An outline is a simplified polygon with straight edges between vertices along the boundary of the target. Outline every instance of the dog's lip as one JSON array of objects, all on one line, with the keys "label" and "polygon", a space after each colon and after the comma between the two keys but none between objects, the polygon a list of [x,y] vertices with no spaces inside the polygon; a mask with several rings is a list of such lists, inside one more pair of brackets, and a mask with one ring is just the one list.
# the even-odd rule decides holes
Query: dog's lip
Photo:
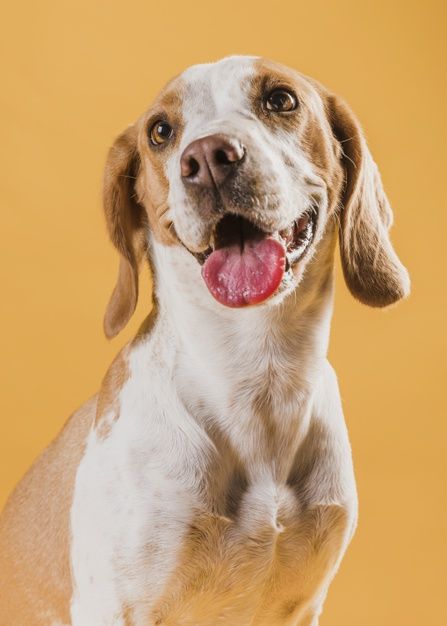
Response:
[{"label": "dog's lip", "polygon": [[290,227],[279,232],[280,237],[283,239],[286,249],[286,259],[289,267],[286,267],[286,271],[298,263],[305,256],[313,241],[316,230],[318,214],[315,208],[307,210],[307,211],[292,223]]},{"label": "dog's lip", "polygon": [[[301,216],[294,220],[290,226],[284,229],[271,232],[267,231],[245,218],[247,222],[252,225],[254,230],[258,230],[266,236],[270,236],[276,238],[284,245],[286,252],[286,273],[304,257],[313,240],[317,224],[317,212],[313,207],[304,212]],[[185,246],[202,266],[219,244],[216,240],[217,227],[220,225],[225,216],[214,226],[211,237],[210,244],[205,250],[196,253]]]}]

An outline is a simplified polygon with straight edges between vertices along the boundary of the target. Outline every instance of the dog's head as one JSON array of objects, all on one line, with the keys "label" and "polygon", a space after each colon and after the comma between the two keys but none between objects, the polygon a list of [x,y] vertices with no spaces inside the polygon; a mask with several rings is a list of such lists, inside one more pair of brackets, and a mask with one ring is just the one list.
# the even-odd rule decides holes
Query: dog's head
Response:
[{"label": "dog's head", "polygon": [[307,265],[316,262],[322,241],[332,236],[337,223],[340,235],[340,247],[345,278],[352,295],[371,306],[386,306],[405,296],[409,289],[408,275],[392,248],[388,234],[393,216],[357,119],[345,103],[312,80],[288,68],[260,58],[231,57],[214,64],[194,66],[169,83],[146,113],[120,136],[110,150],[105,172],[104,203],[110,235],[121,256],[119,276],[106,313],[105,330],[109,338],[121,330],[133,313],[138,296],[138,268],[147,251],[149,234],[162,245],[179,247],[190,259],[195,257],[193,270],[219,303],[232,307],[276,303],[298,288]]}]

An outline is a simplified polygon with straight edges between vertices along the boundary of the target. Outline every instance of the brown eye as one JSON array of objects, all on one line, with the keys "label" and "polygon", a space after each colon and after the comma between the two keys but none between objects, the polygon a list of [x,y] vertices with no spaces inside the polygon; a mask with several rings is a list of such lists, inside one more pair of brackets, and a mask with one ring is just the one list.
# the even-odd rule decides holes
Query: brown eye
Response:
[{"label": "brown eye", "polygon": [[156,146],[163,144],[171,138],[173,134],[173,130],[171,126],[167,122],[162,120],[158,120],[151,128],[149,133],[149,137],[152,144]]},{"label": "brown eye", "polygon": [[267,110],[274,112],[288,112],[292,111],[296,109],[298,104],[296,96],[292,93],[284,89],[275,89],[268,95],[265,101],[265,106]]}]

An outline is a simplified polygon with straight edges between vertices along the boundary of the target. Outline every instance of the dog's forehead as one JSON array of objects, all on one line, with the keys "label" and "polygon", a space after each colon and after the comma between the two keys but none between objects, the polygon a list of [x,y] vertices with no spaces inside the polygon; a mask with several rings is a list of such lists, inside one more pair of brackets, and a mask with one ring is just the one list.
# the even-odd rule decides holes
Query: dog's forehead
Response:
[{"label": "dog's forehead", "polygon": [[259,56],[231,56],[212,63],[204,63],[191,66],[169,82],[155,100],[149,109],[143,116],[144,121],[157,110],[162,111],[182,122],[182,127],[187,127],[196,123],[227,119],[235,113],[243,116],[247,115],[252,107],[252,101],[255,87],[269,77],[273,77],[277,84],[288,84],[297,89],[299,94],[305,94],[312,108],[318,108],[320,98],[314,84],[305,76],[295,70],[274,61]]},{"label": "dog's forehead", "polygon": [[183,85],[183,108],[185,113],[193,112],[197,115],[219,115],[230,109],[242,107],[246,97],[248,86],[256,71],[255,67],[256,57],[233,56],[214,63],[196,65],[187,69],[180,77]]},{"label": "dog's forehead", "polygon": [[216,62],[198,65],[194,65],[183,72],[181,76],[184,86],[185,96],[188,100],[205,101],[209,104],[213,104],[216,108],[223,104],[228,104],[243,91],[244,87],[255,73],[255,57],[235,57],[226,58]]}]

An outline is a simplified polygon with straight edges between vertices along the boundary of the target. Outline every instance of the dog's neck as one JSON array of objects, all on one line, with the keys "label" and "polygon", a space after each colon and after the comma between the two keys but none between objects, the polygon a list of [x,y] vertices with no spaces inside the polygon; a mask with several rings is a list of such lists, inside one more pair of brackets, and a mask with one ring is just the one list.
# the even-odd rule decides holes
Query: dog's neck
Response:
[{"label": "dog's neck", "polygon": [[194,362],[199,363],[209,372],[222,373],[237,365],[239,374],[243,371],[251,371],[254,376],[265,360],[288,370],[292,375],[295,370],[303,371],[310,360],[316,366],[327,354],[333,295],[332,266],[332,252],[330,248],[321,255],[317,268],[311,264],[296,292],[286,296],[281,303],[236,309],[229,309],[214,301],[208,292],[200,275],[200,266],[190,254],[180,248],[155,245],[155,295],[161,315],[169,321],[174,336],[177,349]]},{"label": "dog's neck", "polygon": [[[181,395],[194,410],[205,403],[215,411],[230,412],[236,397],[240,408],[245,397],[248,402],[263,404],[268,403],[270,412],[287,412],[287,404],[296,407],[300,398],[303,403],[312,391],[312,385],[316,375],[325,362],[328,345],[333,292],[332,269],[333,246],[329,245],[325,251],[320,251],[318,263],[312,261],[297,291],[288,296],[280,303],[240,309],[229,309],[215,302],[206,290],[197,261],[187,252],[177,247],[169,248],[153,243],[156,294],[162,326],[169,335],[175,354],[172,363],[173,374]],[[278,400],[282,406],[272,406]]]}]

